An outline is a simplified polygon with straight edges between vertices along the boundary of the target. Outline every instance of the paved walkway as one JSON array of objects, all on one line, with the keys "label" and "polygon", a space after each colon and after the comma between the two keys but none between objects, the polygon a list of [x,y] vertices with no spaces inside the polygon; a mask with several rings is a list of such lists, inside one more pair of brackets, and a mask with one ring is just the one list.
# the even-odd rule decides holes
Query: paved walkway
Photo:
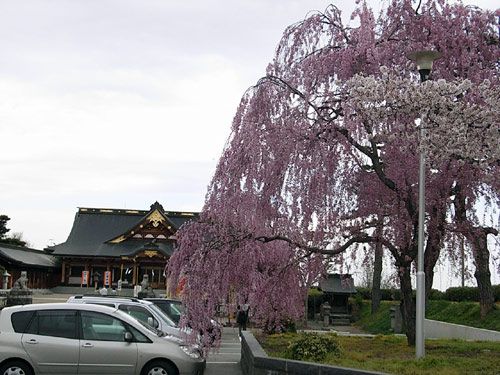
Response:
[{"label": "paved walkway", "polygon": [[242,371],[240,366],[241,348],[241,344],[238,335],[238,328],[225,327],[223,331],[221,345],[219,351],[215,353],[210,353],[207,359],[207,365],[205,375],[241,375]]}]

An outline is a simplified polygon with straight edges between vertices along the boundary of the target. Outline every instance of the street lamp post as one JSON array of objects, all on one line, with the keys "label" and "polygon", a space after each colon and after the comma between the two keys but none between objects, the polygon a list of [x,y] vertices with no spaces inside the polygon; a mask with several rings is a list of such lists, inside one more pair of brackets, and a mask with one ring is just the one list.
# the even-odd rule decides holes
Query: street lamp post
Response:
[{"label": "street lamp post", "polygon": [[[421,147],[419,166],[419,207],[418,230],[418,254],[417,261],[418,263],[416,283],[416,359],[421,358],[425,356],[425,337],[424,330],[425,308],[425,284],[424,261],[424,231],[425,209],[425,153]],[[415,61],[417,65],[417,69],[420,74],[421,82],[425,82],[429,77],[432,69],[433,61],[437,59],[442,55],[438,52],[425,50],[427,51],[420,51],[409,54],[408,58]],[[423,124],[423,120],[420,123],[420,139],[423,140],[425,135],[425,130]]]}]

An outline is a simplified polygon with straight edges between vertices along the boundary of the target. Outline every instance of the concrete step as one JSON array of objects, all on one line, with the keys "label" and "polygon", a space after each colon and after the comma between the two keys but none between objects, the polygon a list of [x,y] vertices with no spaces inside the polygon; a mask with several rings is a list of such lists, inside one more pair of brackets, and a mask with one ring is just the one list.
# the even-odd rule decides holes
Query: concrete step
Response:
[{"label": "concrete step", "polygon": [[330,315],[330,324],[333,325],[347,325],[347,326],[351,324],[350,320],[351,316],[350,314],[340,313],[333,313],[331,314]]},{"label": "concrete step", "polygon": [[351,318],[351,314],[339,313],[331,313],[330,316],[332,318],[338,318],[349,319]]},{"label": "concrete step", "polygon": [[330,324],[335,326],[336,325],[345,326],[349,326],[351,323],[349,319],[346,319],[334,318],[330,320]]}]

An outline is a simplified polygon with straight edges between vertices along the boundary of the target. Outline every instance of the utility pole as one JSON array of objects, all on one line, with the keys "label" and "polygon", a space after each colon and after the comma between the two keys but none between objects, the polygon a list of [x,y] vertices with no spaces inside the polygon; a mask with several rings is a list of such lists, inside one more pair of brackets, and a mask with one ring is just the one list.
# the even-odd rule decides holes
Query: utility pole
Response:
[{"label": "utility pole", "polygon": [[464,242],[464,238],[465,237],[461,236],[461,286],[464,287],[465,285],[465,255]]}]

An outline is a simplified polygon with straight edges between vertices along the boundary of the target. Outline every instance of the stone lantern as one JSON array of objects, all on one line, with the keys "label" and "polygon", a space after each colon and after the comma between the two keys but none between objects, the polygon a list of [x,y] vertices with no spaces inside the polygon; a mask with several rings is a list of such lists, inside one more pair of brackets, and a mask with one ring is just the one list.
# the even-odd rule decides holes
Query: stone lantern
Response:
[{"label": "stone lantern", "polygon": [[331,307],[327,300],[322,306],[323,324],[325,327],[330,325],[330,319]]},{"label": "stone lantern", "polygon": [[5,270],[2,276],[3,278],[3,288],[4,290],[8,289],[8,285],[9,277],[11,276],[6,269]]}]

